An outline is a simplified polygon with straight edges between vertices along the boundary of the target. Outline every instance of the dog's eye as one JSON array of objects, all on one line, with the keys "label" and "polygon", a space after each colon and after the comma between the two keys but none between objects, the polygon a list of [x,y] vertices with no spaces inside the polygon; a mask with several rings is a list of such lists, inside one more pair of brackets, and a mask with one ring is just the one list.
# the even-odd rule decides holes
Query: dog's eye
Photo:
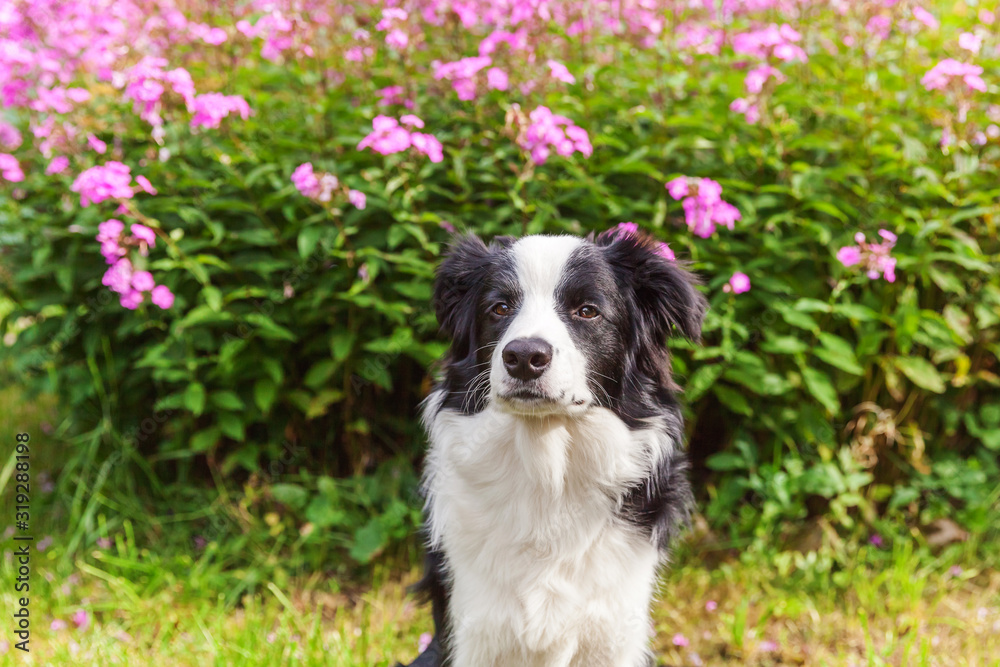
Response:
[{"label": "dog's eye", "polygon": [[585,305],[578,310],[576,314],[580,317],[584,319],[591,319],[596,318],[599,314],[599,312],[595,306],[589,305]]},{"label": "dog's eye", "polygon": [[503,302],[495,304],[491,310],[491,312],[499,316],[506,316],[510,314],[512,309],[509,305]]}]

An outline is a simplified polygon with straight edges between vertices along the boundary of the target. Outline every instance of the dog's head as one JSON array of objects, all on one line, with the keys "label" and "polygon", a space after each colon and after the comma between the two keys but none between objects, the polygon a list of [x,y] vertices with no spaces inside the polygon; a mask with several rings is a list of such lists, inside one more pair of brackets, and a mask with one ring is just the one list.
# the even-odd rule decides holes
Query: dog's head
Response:
[{"label": "dog's head", "polygon": [[658,242],[642,233],[613,231],[591,240],[568,236],[529,236],[518,240],[502,237],[487,245],[474,235],[459,237],[440,267],[434,291],[434,306],[443,331],[452,339],[445,384],[453,406],[475,413],[491,402],[503,411],[524,415],[579,414],[595,406],[608,407],[625,418],[640,419],[650,410],[649,402],[669,393],[671,385],[666,338],[675,332],[697,340],[707,303],[695,287],[696,279],[674,261],[664,256]]}]

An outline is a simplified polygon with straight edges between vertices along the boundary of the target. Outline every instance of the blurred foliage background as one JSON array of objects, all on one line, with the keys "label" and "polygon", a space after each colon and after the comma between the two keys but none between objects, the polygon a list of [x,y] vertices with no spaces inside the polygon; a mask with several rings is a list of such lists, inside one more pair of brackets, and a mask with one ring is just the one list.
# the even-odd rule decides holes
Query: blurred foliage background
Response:
[{"label": "blurred foliage background", "polygon": [[[169,40],[138,42],[113,65],[121,73],[154,55],[186,69],[199,88],[242,97],[252,114],[232,113],[215,128],[191,126],[190,107],[168,90],[158,104],[163,123],[150,126],[116,80],[82,68],[73,74],[90,99],[57,116],[79,130],[55,151],[71,158],[68,171],[46,174],[53,153],[29,138],[54,112],[11,103],[0,115],[27,138],[13,154],[26,175],[23,181],[0,183],[0,356],[5,380],[27,399],[52,402],[37,465],[50,469],[55,491],[46,520],[59,529],[63,560],[86,559],[98,541],[126,535],[183,566],[189,550],[239,581],[229,599],[274,580],[323,571],[355,576],[419,550],[421,433],[416,414],[444,345],[429,305],[433,272],[454,228],[482,235],[597,232],[630,220],[662,239],[703,278],[711,305],[701,346],[672,341],[675,371],[684,393],[701,512],[697,533],[718,551],[743,554],[876,540],[981,540],[998,526],[1000,428],[998,222],[1000,214],[1000,38],[985,5],[938,3],[931,24],[905,3],[725,4],[726,10],[643,2],[618,8],[619,29],[602,29],[598,3],[535,6],[522,25],[484,10],[480,24],[447,3],[413,3],[407,19],[386,19],[380,4],[184,5],[187,29]],[[145,265],[177,297],[171,308],[124,309],[106,286],[97,225],[112,217],[141,222],[158,233]],[[742,218],[704,238],[694,235],[665,184],[680,176],[715,179]],[[542,104],[585,130],[594,149],[535,161],[524,145],[525,115]],[[415,113],[444,148],[439,163],[414,150],[384,155],[358,148],[378,113],[397,118]],[[114,159],[148,178],[158,193],[82,206],[72,186],[82,171]],[[484,38],[505,27],[523,29],[524,48],[500,44],[490,58],[511,79],[506,90],[490,89],[483,70],[468,76],[475,93],[465,100],[436,64],[482,54]],[[837,260],[860,231],[873,243],[881,229],[896,235],[894,283]],[[341,190],[325,202],[302,195],[290,177],[306,161],[367,198],[361,210]],[[803,57],[738,50],[739,36],[790,23]],[[946,57],[983,67],[984,91],[956,77],[930,90],[921,78]],[[225,30],[224,43],[194,37],[196,21]],[[289,44],[275,44],[274,11],[290,21]],[[746,273],[753,287],[742,293],[724,289],[734,272]],[[747,81],[751,68],[774,67],[760,86]],[[395,28],[408,38],[404,49],[386,42]],[[550,59],[567,67],[570,77],[554,78]],[[964,32],[979,40],[975,51],[958,44]],[[106,145],[106,154],[84,144],[87,133]],[[126,565],[104,558],[101,567],[126,573]],[[754,105],[756,119],[739,111],[741,98]],[[837,547],[828,569],[850,557]],[[654,33],[641,9],[663,23]],[[233,28],[239,18],[261,30]]]}]

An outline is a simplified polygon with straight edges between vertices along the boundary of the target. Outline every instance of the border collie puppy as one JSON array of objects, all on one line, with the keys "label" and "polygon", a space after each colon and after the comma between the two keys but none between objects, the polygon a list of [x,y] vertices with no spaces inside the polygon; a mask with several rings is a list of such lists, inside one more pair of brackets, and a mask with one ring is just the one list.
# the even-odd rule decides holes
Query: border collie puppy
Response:
[{"label": "border collie puppy", "polygon": [[423,415],[430,442],[424,479],[429,547],[426,575],[419,588],[433,601],[436,638],[413,665],[468,667],[637,667],[651,664],[649,607],[668,544],[688,516],[692,500],[682,448],[682,417],[670,371],[666,338],[675,332],[697,340],[707,305],[690,273],[658,253],[660,244],[644,234],[613,230],[592,240],[563,235],[496,239],[488,246],[472,234],[459,238],[439,269],[433,297],[437,318],[452,342],[444,367],[444,377],[424,403]]}]

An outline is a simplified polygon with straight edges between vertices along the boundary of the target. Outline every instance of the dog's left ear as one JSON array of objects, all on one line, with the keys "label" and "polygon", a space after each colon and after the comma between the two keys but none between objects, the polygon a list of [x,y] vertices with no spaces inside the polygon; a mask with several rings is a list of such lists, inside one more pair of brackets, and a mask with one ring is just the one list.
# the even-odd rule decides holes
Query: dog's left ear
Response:
[{"label": "dog's left ear", "polygon": [[702,323],[708,307],[707,299],[695,288],[699,283],[698,278],[673,259],[664,245],[650,236],[640,232],[623,233],[617,229],[599,235],[594,243],[603,247],[609,261],[619,272],[621,280],[631,286],[638,310],[636,314],[640,328],[652,332],[660,342],[676,330],[691,340],[700,341]]}]

